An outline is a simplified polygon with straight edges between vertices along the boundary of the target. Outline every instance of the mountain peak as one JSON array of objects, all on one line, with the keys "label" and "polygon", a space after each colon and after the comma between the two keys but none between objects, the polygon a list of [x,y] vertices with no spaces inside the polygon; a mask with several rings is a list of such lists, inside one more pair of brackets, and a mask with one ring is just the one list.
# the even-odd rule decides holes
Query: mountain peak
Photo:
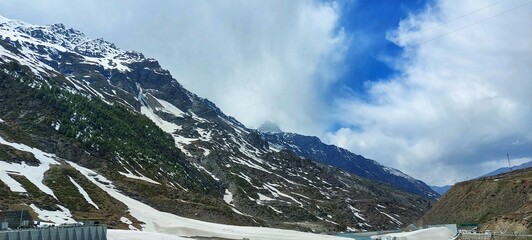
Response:
[{"label": "mountain peak", "polygon": [[[61,23],[41,26],[10,19],[0,16],[0,39],[13,46],[17,46],[21,49],[20,53],[15,54],[8,51],[0,51],[0,56],[20,62],[29,62],[40,63],[33,67],[34,73],[47,75],[51,72],[60,72],[66,69],[65,67],[58,67],[61,60],[58,56],[65,53],[77,55],[73,60],[82,64],[87,64],[95,66],[100,66],[108,70],[117,70],[122,72],[131,71],[128,65],[135,62],[139,62],[144,60],[144,56],[141,54],[120,49],[116,45],[101,38],[92,39],[84,35],[81,31],[67,27]],[[73,62],[69,62],[65,65],[71,65]]]},{"label": "mountain peak", "polygon": [[266,121],[257,129],[261,132],[268,133],[279,133],[283,132],[277,124],[270,121]]}]

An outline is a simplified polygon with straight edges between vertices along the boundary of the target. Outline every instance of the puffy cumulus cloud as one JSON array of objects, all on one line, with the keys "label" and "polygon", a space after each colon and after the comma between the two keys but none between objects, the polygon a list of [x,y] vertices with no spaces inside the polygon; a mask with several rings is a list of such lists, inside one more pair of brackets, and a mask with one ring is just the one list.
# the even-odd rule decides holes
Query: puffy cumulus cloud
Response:
[{"label": "puffy cumulus cloud", "polygon": [[277,122],[285,130],[321,135],[326,123],[323,113],[326,109],[322,100],[331,83],[342,69],[341,63],[344,56],[347,36],[338,25],[340,11],[334,2],[313,0],[293,1],[276,0],[272,1],[175,1],[167,0],[154,2],[149,0],[133,1],[110,1],[106,0],[84,1],[57,0],[43,1],[33,1],[5,0],[0,6],[9,13],[7,17],[15,18],[39,24],[60,22],[80,30],[92,37],[102,37],[125,49],[136,50],[159,60],[163,67],[169,69],[174,77],[188,89],[215,102],[225,112],[234,116],[248,126],[256,127],[266,120]]},{"label": "puffy cumulus cloud", "polygon": [[520,163],[532,160],[532,61],[532,9],[532,5],[520,0],[502,1],[492,4],[479,0],[469,0],[458,3],[450,1],[439,1],[424,10],[401,21],[397,29],[388,33],[389,39],[404,49],[402,58],[391,62],[400,72],[393,78],[367,83],[367,95],[360,97],[355,94],[338,99],[336,118],[343,122],[345,127],[328,134],[329,141],[404,171],[431,184],[447,184],[481,175],[494,168],[506,166],[506,152]]}]

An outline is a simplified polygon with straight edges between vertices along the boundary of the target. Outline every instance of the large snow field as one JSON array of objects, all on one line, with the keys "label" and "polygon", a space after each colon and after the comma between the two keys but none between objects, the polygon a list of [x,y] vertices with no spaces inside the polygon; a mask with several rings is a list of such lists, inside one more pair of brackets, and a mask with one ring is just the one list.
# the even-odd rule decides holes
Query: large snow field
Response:
[{"label": "large snow field", "polygon": [[165,234],[150,232],[135,231],[127,230],[120,230],[111,229],[107,230],[107,239],[110,240],[145,240],[149,239],[154,240],[192,240],[189,238],[179,237],[177,236]]}]

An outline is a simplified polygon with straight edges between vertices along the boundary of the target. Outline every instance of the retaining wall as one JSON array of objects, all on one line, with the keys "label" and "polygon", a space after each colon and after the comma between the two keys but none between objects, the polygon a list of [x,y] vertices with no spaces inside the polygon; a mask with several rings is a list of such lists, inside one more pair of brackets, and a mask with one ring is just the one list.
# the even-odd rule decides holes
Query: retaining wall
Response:
[{"label": "retaining wall", "polygon": [[107,240],[107,230],[106,226],[72,226],[68,227],[56,227],[42,228],[22,229],[7,231],[0,231],[0,240]]}]

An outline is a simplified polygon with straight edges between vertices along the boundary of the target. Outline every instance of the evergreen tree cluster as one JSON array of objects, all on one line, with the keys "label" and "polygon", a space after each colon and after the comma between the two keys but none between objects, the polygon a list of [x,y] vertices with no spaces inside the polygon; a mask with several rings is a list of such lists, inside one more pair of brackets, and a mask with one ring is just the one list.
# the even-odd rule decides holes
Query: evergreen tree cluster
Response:
[{"label": "evergreen tree cluster", "polygon": [[[147,117],[124,106],[118,104],[108,103],[95,96],[86,96],[76,93],[72,93],[57,86],[61,82],[65,82],[58,79],[40,79],[23,66],[14,62],[10,63],[1,64],[0,69],[5,69],[0,75],[0,90],[5,92],[4,100],[11,101],[10,108],[20,106],[19,111],[25,111],[31,108],[41,108],[35,110],[48,113],[43,117],[39,119],[39,128],[44,128],[80,143],[81,147],[90,152],[96,157],[102,159],[116,159],[120,161],[125,161],[134,166],[140,164],[144,170],[154,175],[163,170],[165,174],[189,188],[203,189],[200,184],[207,182],[208,177],[204,177],[200,174],[195,174],[195,169],[185,160],[185,156],[176,146],[172,136],[162,130]],[[190,174],[191,170],[194,174]]]}]

